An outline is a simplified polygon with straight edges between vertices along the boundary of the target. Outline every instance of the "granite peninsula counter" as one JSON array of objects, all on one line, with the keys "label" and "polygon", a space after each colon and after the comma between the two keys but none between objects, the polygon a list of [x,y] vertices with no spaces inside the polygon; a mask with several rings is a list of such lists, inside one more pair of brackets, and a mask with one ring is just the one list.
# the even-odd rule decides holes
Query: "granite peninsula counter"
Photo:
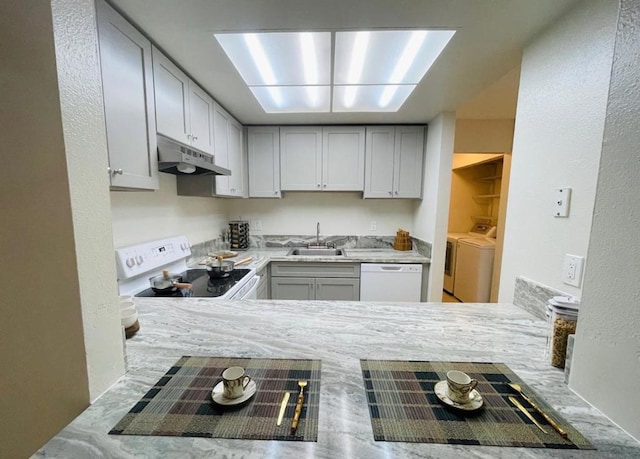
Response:
[{"label": "granite peninsula counter", "polygon": [[[34,455],[43,458],[134,457],[200,458],[209,457],[257,458],[274,457],[327,458],[458,458],[462,457],[503,458],[609,458],[640,457],[640,444],[568,389],[563,382],[563,372],[548,365],[544,354],[546,323],[518,307],[508,304],[472,304],[332,302],[262,301],[214,301],[206,299],[136,299],[140,314],[141,331],[127,342],[128,372],[123,378]],[[364,358],[398,360],[435,360],[501,362],[506,364],[596,446],[597,451],[588,451],[390,442],[376,442],[373,438],[359,361]],[[322,359],[318,442],[269,441],[108,435],[109,431],[182,355]]]}]

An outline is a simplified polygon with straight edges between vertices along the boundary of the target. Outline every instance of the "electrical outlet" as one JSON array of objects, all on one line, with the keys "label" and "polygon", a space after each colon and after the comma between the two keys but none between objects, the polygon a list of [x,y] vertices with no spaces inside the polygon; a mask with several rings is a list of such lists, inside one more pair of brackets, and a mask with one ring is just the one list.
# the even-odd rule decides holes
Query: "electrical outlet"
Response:
[{"label": "electrical outlet", "polygon": [[572,286],[579,287],[581,283],[583,269],[584,257],[567,254],[566,253],[565,257],[563,269],[563,282],[567,284]]},{"label": "electrical outlet", "polygon": [[262,221],[259,219],[252,219],[250,223],[250,226],[253,231],[262,231]]},{"label": "electrical outlet", "polygon": [[370,227],[370,231],[377,231],[377,222],[375,221],[371,221]]}]

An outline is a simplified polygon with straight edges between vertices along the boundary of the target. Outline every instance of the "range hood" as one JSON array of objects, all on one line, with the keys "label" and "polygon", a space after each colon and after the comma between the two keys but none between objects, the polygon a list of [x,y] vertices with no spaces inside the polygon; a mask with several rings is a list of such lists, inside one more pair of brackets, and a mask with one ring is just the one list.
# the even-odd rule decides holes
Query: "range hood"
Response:
[{"label": "range hood", "polygon": [[157,138],[158,156],[158,167],[159,171],[176,175],[231,175],[231,171],[225,168],[215,165],[214,155],[201,151],[158,134]]}]

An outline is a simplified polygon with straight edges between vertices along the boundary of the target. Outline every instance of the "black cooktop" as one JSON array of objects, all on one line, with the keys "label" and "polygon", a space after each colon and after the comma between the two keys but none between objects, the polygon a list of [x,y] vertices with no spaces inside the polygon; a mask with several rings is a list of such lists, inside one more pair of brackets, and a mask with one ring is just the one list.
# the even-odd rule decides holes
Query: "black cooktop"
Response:
[{"label": "black cooktop", "polygon": [[181,282],[192,283],[192,289],[176,289],[176,291],[167,293],[156,293],[150,287],[134,296],[139,297],[219,297],[224,295],[246,275],[252,270],[248,269],[240,269],[236,268],[230,273],[228,277],[213,279],[209,277],[206,269],[191,269],[181,273],[182,278]]}]

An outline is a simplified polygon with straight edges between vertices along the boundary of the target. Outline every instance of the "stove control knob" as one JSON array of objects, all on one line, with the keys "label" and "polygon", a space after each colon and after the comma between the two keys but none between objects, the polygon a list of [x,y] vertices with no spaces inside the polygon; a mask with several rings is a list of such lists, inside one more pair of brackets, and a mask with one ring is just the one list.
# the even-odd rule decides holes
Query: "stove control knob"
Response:
[{"label": "stove control knob", "polygon": [[126,261],[126,265],[130,268],[132,268],[135,264],[135,259],[133,258],[128,258]]},{"label": "stove control knob", "polygon": [[138,265],[140,265],[144,262],[144,258],[141,256],[137,256],[136,255],[135,260]]}]

